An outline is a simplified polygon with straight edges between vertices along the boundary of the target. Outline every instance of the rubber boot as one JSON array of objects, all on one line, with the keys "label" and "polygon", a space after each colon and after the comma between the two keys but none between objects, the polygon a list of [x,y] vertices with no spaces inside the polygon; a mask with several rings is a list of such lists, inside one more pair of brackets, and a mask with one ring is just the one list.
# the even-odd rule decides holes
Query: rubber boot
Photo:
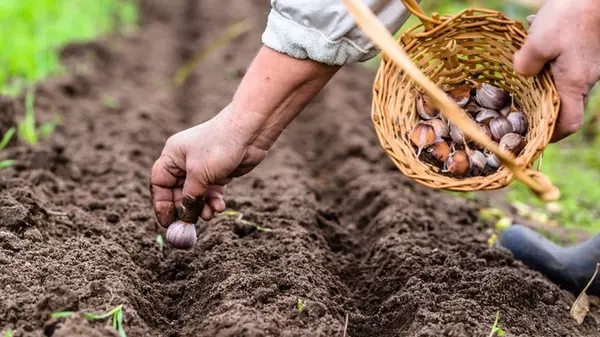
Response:
[{"label": "rubber boot", "polygon": [[[565,248],[561,247],[530,228],[519,225],[512,225],[499,237],[498,244],[510,250],[516,259],[520,260],[529,267],[542,273],[555,283],[571,292],[577,296],[589,282],[596,268],[596,264],[600,262],[600,234],[585,242],[575,246]],[[600,296],[600,274],[588,289],[587,294]]]}]

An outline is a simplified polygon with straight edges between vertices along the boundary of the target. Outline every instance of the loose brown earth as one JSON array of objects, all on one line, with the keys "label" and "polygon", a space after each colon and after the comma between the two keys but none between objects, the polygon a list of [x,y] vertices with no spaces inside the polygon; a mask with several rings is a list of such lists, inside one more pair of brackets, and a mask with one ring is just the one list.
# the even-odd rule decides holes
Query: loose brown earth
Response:
[{"label": "loose brown earth", "polygon": [[[116,336],[107,322],[89,322],[78,316],[66,319],[49,319],[49,313],[62,310],[102,312],[123,303],[128,336],[342,336],[345,317],[349,316],[348,336],[487,336],[497,310],[501,312],[501,324],[510,336],[588,336],[599,335],[597,305],[582,326],[575,325],[567,310],[574,297],[512,259],[508,251],[487,248],[486,225],[477,219],[477,205],[417,185],[400,175],[380,147],[369,119],[370,88],[374,74],[358,66],[344,68],[284,134],[265,162],[255,172],[229,185],[227,206],[244,213],[246,218],[274,231],[266,233],[235,224],[235,218],[220,218],[198,225],[200,239],[194,251],[159,250],[155,240],[158,230],[149,204],[148,174],[168,135],[208,119],[226,105],[258,47],[268,8],[268,1],[194,0],[143,1],[143,26],[137,33],[103,42],[68,46],[62,54],[71,75],[47,81],[38,90],[36,108],[42,121],[59,112],[65,122],[48,144],[33,148],[13,143],[4,156],[18,159],[18,166],[0,172],[0,329],[13,328],[16,336]],[[170,85],[173,72],[199,46],[218,35],[229,24],[251,17],[255,28],[208,58],[183,87]],[[20,100],[2,100],[0,125],[3,129],[24,109]],[[307,303],[301,314],[295,309],[298,297]],[[117,99],[119,107],[107,107],[107,96]]]}]

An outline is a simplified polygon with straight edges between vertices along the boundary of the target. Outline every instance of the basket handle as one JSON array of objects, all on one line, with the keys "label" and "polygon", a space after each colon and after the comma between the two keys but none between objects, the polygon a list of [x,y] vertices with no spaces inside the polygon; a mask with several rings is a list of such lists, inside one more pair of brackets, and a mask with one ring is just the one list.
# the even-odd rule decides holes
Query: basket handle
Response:
[{"label": "basket handle", "polygon": [[401,0],[405,7],[414,15],[419,18],[422,23],[426,32],[433,29],[433,24],[441,24],[441,22],[432,18],[428,17],[422,9],[419,4],[416,0]]},{"label": "basket handle", "polygon": [[[452,101],[446,94],[421,72],[384,26],[367,6],[358,0],[343,0],[359,26],[369,37],[372,41],[419,85],[424,89],[441,108],[443,116],[463,131],[466,136],[487,148],[493,153],[511,170],[515,177],[526,185],[541,199],[545,201],[557,200],[561,192],[554,186],[548,178],[538,171],[520,167],[516,162],[516,157],[508,151],[501,150],[498,144],[478,129],[476,123],[462,113],[456,102]],[[406,2],[410,0],[401,0]]]}]

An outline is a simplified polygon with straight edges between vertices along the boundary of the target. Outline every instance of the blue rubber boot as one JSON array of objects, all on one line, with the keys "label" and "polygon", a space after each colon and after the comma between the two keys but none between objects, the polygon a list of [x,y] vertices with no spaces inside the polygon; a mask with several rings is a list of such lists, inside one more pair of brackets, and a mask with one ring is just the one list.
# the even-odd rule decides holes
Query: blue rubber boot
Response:
[{"label": "blue rubber boot", "polygon": [[[532,269],[539,271],[555,283],[577,295],[581,292],[593,275],[596,268],[596,264],[600,262],[600,234],[585,242],[575,246],[566,248],[561,247],[528,227],[517,225],[512,225],[499,237],[498,244],[510,250],[516,259],[521,261]],[[599,274],[586,293],[596,296],[600,295],[600,276]]]}]

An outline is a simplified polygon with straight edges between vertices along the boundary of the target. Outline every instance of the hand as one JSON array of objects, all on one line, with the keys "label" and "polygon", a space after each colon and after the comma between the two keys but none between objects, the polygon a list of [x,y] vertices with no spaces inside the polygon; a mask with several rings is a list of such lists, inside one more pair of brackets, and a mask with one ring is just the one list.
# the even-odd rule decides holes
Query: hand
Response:
[{"label": "hand", "polygon": [[600,77],[600,3],[593,0],[566,1],[562,0],[548,0],[532,21],[528,36],[522,49],[515,54],[514,65],[516,71],[526,76],[532,76],[540,72],[547,62],[551,62],[551,68],[561,100],[561,107],[552,141],[556,142],[577,131],[583,125],[585,106],[587,102],[589,92]]},{"label": "hand", "polygon": [[205,220],[210,220],[215,213],[225,210],[223,198],[225,187],[233,178],[241,176],[249,172],[264,159],[268,151],[284,129],[325,85],[339,68],[307,60],[296,59],[267,48],[263,47],[254,60],[235,95],[232,104],[209,121],[181,132],[169,138],[161,155],[154,165],[151,172],[151,190],[154,210],[160,224],[165,227],[179,219],[187,223],[195,224],[199,216]]},{"label": "hand", "polygon": [[196,223],[198,216],[205,220],[210,220],[216,212],[223,212],[226,206],[223,198],[225,187],[233,178],[241,176],[249,172],[265,158],[267,151],[246,143],[234,129],[229,127],[227,116],[230,110],[229,106],[216,117],[209,121],[178,133],[168,139],[160,157],[155,163],[151,172],[151,187],[154,210],[161,225],[167,227],[178,218],[189,223]]}]

